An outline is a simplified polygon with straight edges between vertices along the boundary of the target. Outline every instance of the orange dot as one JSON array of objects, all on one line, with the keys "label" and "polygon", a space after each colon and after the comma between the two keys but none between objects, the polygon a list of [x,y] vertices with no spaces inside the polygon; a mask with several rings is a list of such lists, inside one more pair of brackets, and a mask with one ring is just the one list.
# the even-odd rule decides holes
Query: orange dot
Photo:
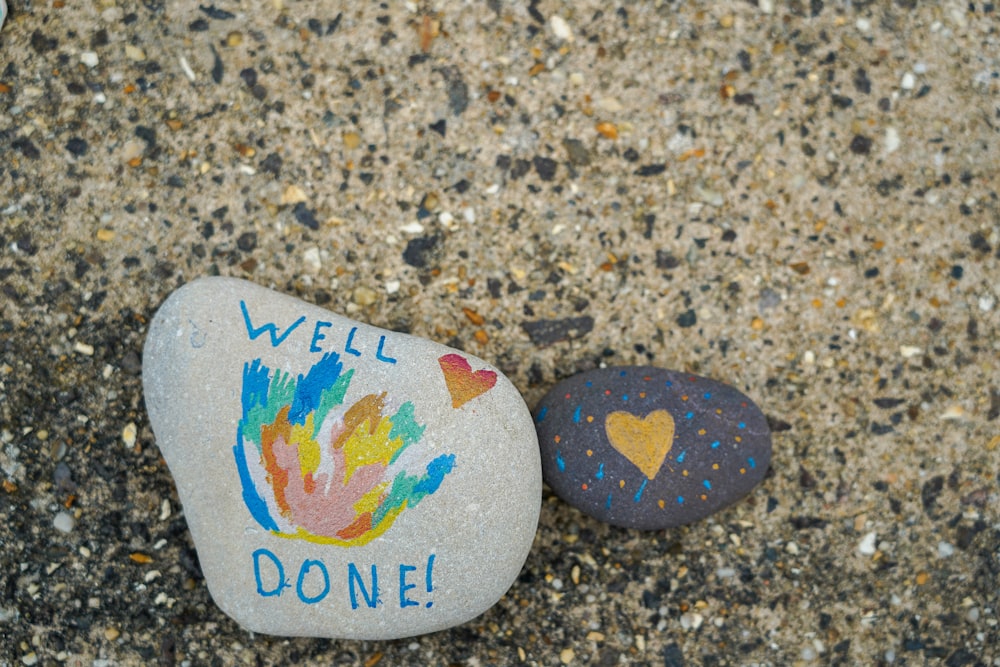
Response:
[{"label": "orange dot", "polygon": [[712,465],[714,471],[719,469],[719,465],[716,463]]},{"label": "orange dot", "polygon": [[555,443],[559,443],[561,440],[561,439],[560,435],[555,435],[554,437],[554,441]]},{"label": "orange dot", "polygon": [[587,419],[588,423],[589,423],[593,422],[593,418],[594,419],[592,415],[588,415]]},{"label": "orange dot", "polygon": [[686,395],[682,395],[681,399],[682,401],[686,401],[690,398]]},{"label": "orange dot", "polygon": [[716,409],[716,414],[722,415],[722,410],[720,409]]},{"label": "orange dot", "polygon": [[644,392],[640,392],[639,396],[641,397],[639,398],[644,398],[646,397],[646,393]]},{"label": "orange dot", "polygon": [[624,480],[620,480],[620,484],[619,482],[620,488],[624,488],[625,484],[625,482]]},{"label": "orange dot", "polygon": [[588,449],[586,453],[588,457],[591,457],[593,455],[593,451],[589,449]]},{"label": "orange dot", "polygon": [[588,485],[585,483],[584,482],[581,486],[582,490],[586,490],[588,489]]},{"label": "orange dot", "polygon": [[610,395],[611,393],[611,391],[609,390],[605,390],[605,395]]},{"label": "orange dot", "polygon": [[689,473],[688,472],[687,470],[683,470],[682,473],[683,476],[687,477]]},{"label": "orange dot", "polygon": [[746,470],[745,468],[740,468],[740,474],[745,474]]},{"label": "orange dot", "polygon": [[665,505],[665,504],[664,500],[660,499],[658,502],[658,507],[659,505],[660,509],[664,509]]},{"label": "orange dot", "polygon": [[643,379],[645,381],[650,381],[651,379],[651,377],[649,376],[644,376]]},{"label": "orange dot", "polygon": [[707,500],[707,495],[703,494],[702,493],[701,498],[703,501]]},{"label": "orange dot", "polygon": [[699,435],[704,435],[706,434],[706,430],[704,429],[700,429],[698,432]]},{"label": "orange dot", "polygon": [[735,436],[735,441],[737,442],[741,442],[742,440],[743,439],[739,436]]}]

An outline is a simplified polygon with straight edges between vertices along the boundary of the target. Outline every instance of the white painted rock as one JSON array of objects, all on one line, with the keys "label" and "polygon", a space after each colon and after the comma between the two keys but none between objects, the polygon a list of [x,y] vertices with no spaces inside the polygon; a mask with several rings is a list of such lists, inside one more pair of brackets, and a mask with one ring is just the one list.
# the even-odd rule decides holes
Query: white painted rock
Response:
[{"label": "white painted rock", "polygon": [[210,592],[218,605],[248,630],[266,634],[388,640],[436,631],[471,620],[492,606],[516,579],[532,544],[540,508],[541,468],[535,428],[520,394],[503,375],[478,358],[428,340],[368,326],[242,280],[205,277],[172,293],[153,319],[144,349],[143,380],[146,404],[159,447],[173,475]]}]

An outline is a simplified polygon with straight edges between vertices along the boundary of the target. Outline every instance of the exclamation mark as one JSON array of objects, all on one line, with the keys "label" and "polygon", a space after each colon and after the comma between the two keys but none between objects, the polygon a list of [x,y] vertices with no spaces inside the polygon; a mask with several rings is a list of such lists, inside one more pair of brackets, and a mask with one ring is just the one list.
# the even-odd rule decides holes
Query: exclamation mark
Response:
[{"label": "exclamation mark", "polygon": [[[433,593],[433,567],[435,558],[435,554],[431,554],[428,559],[425,576],[426,590],[428,594]],[[425,606],[427,608],[431,608],[433,604],[433,601],[428,601]]]}]

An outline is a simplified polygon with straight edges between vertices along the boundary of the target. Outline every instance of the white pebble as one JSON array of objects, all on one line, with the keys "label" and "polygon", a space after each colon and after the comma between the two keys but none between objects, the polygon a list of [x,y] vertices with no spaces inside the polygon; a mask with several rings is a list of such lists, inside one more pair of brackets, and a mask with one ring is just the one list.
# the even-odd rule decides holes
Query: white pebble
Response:
[{"label": "white pebble", "polygon": [[919,355],[923,353],[923,349],[919,347],[915,346],[908,346],[904,345],[899,348],[900,354],[905,358],[911,358],[915,356]]},{"label": "white pebble", "polygon": [[887,153],[891,153],[897,150],[901,143],[900,135],[895,127],[888,127],[885,132],[885,137],[884,141],[885,145],[885,150]]},{"label": "white pebble", "polygon": [[953,555],[955,551],[955,547],[951,544],[945,541],[939,541],[937,546],[937,550],[939,558],[947,558]]},{"label": "white pebble", "polygon": [[398,292],[400,288],[401,284],[399,280],[390,280],[385,283],[385,289],[388,294],[394,294]]},{"label": "white pebble", "polygon": [[414,221],[400,227],[399,226],[399,230],[406,233],[415,234],[422,234],[425,230],[424,226],[418,222]]},{"label": "white pebble", "polygon": [[978,302],[978,306],[980,310],[984,312],[988,312],[992,310],[995,305],[995,299],[991,296],[988,295],[979,297]]},{"label": "white pebble", "polygon": [[724,567],[716,569],[716,576],[721,579],[731,578],[735,576],[737,572],[732,568]]},{"label": "white pebble", "polygon": [[876,551],[876,543],[877,535],[874,531],[866,534],[858,544],[857,551],[864,556],[872,556]]},{"label": "white pebble", "polygon": [[122,439],[125,447],[129,449],[133,448],[136,442],[137,432],[137,427],[134,423],[130,422],[123,428],[122,435]]},{"label": "white pebble", "polygon": [[918,62],[913,66],[914,73],[919,74],[923,74],[927,72],[927,65],[922,62]]},{"label": "white pebble", "polygon": [[94,347],[86,343],[80,341],[76,341],[74,345],[74,351],[81,354],[88,356],[92,356],[94,353]]},{"label": "white pebble", "polygon": [[99,58],[97,53],[91,51],[87,51],[80,54],[80,62],[86,66],[91,69],[95,67],[99,64]]},{"label": "white pebble", "polygon": [[980,611],[978,607],[973,607],[968,610],[967,614],[967,618],[970,622],[975,623],[979,621],[980,615]]},{"label": "white pebble", "polygon": [[321,262],[320,253],[318,247],[313,246],[304,250],[303,255],[303,261],[307,268],[314,272],[318,272],[322,266]]},{"label": "white pebble", "polygon": [[71,533],[75,526],[75,521],[72,515],[66,512],[62,511],[56,514],[53,520],[53,526],[62,533]]},{"label": "white pebble", "polygon": [[912,72],[906,72],[902,77],[900,85],[902,89],[907,90],[912,90],[915,86],[915,78]]},{"label": "white pebble", "polygon": [[438,219],[444,226],[449,227],[453,224],[454,220],[454,216],[448,211],[444,211],[439,214]]},{"label": "white pebble", "polygon": [[164,498],[161,504],[161,509],[159,517],[159,521],[165,521],[170,517],[172,510],[169,499]]},{"label": "white pebble", "polygon": [[466,207],[463,211],[463,216],[467,223],[472,224],[476,223],[476,213],[474,208],[470,207]]},{"label": "white pebble", "polygon": [[762,13],[767,14],[772,14],[774,9],[774,5],[773,0],[758,0],[758,6]]},{"label": "white pebble", "polygon": [[871,22],[866,18],[858,18],[856,22],[856,27],[859,31],[864,32],[869,32],[871,28]]},{"label": "white pebble", "polygon": [[550,26],[554,35],[559,39],[569,42],[573,42],[574,38],[572,30],[566,21],[561,17],[557,15],[550,16]]}]

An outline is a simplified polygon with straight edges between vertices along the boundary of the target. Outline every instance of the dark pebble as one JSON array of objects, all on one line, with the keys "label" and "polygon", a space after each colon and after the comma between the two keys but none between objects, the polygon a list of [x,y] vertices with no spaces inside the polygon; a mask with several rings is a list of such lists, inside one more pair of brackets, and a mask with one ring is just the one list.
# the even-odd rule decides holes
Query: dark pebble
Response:
[{"label": "dark pebble", "polygon": [[541,180],[546,181],[550,181],[554,178],[558,165],[556,161],[542,156],[535,156],[533,159],[533,165]]},{"label": "dark pebble", "polygon": [[697,321],[696,313],[693,309],[689,309],[678,317],[676,321],[678,325],[683,328],[688,328],[694,326]]},{"label": "dark pebble", "polygon": [[442,137],[446,137],[447,125],[445,118],[438,121],[429,125],[430,129],[438,134]]},{"label": "dark pebble", "polygon": [[256,232],[245,232],[237,239],[237,247],[244,252],[249,252],[255,249],[257,245],[257,236]]},{"label": "dark pebble", "polygon": [[601,521],[629,528],[660,530],[700,520],[746,496],[765,476],[771,461],[771,434],[764,415],[750,399],[732,387],[707,378],[657,368],[636,366],[598,369],[576,375],[550,389],[534,411],[542,458],[543,474],[546,483],[569,504]]},{"label": "dark pebble", "polygon": [[257,84],[258,77],[256,71],[252,68],[245,68],[240,71],[239,75],[247,87],[252,88]]},{"label": "dark pebble", "polygon": [[566,149],[569,161],[573,166],[588,166],[591,162],[590,154],[583,142],[577,139],[569,138],[564,138],[562,142],[565,149]]},{"label": "dark pebble", "polygon": [[522,322],[521,326],[535,345],[540,347],[563,341],[581,338],[593,329],[594,321],[591,316],[581,316],[561,319],[551,319]]},{"label": "dark pebble", "polygon": [[293,209],[293,214],[297,222],[313,230],[318,230],[319,224],[314,211],[308,208],[303,202],[298,202]]},{"label": "dark pebble", "polygon": [[78,157],[86,154],[88,148],[88,144],[84,139],[77,137],[72,137],[67,141],[66,148],[70,153]]},{"label": "dark pebble", "polygon": [[635,172],[636,175],[643,177],[653,176],[661,174],[665,172],[666,168],[666,164],[649,164],[640,166]]},{"label": "dark pebble", "polygon": [[431,260],[432,255],[440,239],[436,234],[432,236],[418,237],[410,240],[403,252],[402,258],[406,264],[418,268],[425,268]]},{"label": "dark pebble", "polygon": [[869,155],[872,145],[872,139],[862,135],[855,135],[850,144],[850,151],[859,155]]}]

